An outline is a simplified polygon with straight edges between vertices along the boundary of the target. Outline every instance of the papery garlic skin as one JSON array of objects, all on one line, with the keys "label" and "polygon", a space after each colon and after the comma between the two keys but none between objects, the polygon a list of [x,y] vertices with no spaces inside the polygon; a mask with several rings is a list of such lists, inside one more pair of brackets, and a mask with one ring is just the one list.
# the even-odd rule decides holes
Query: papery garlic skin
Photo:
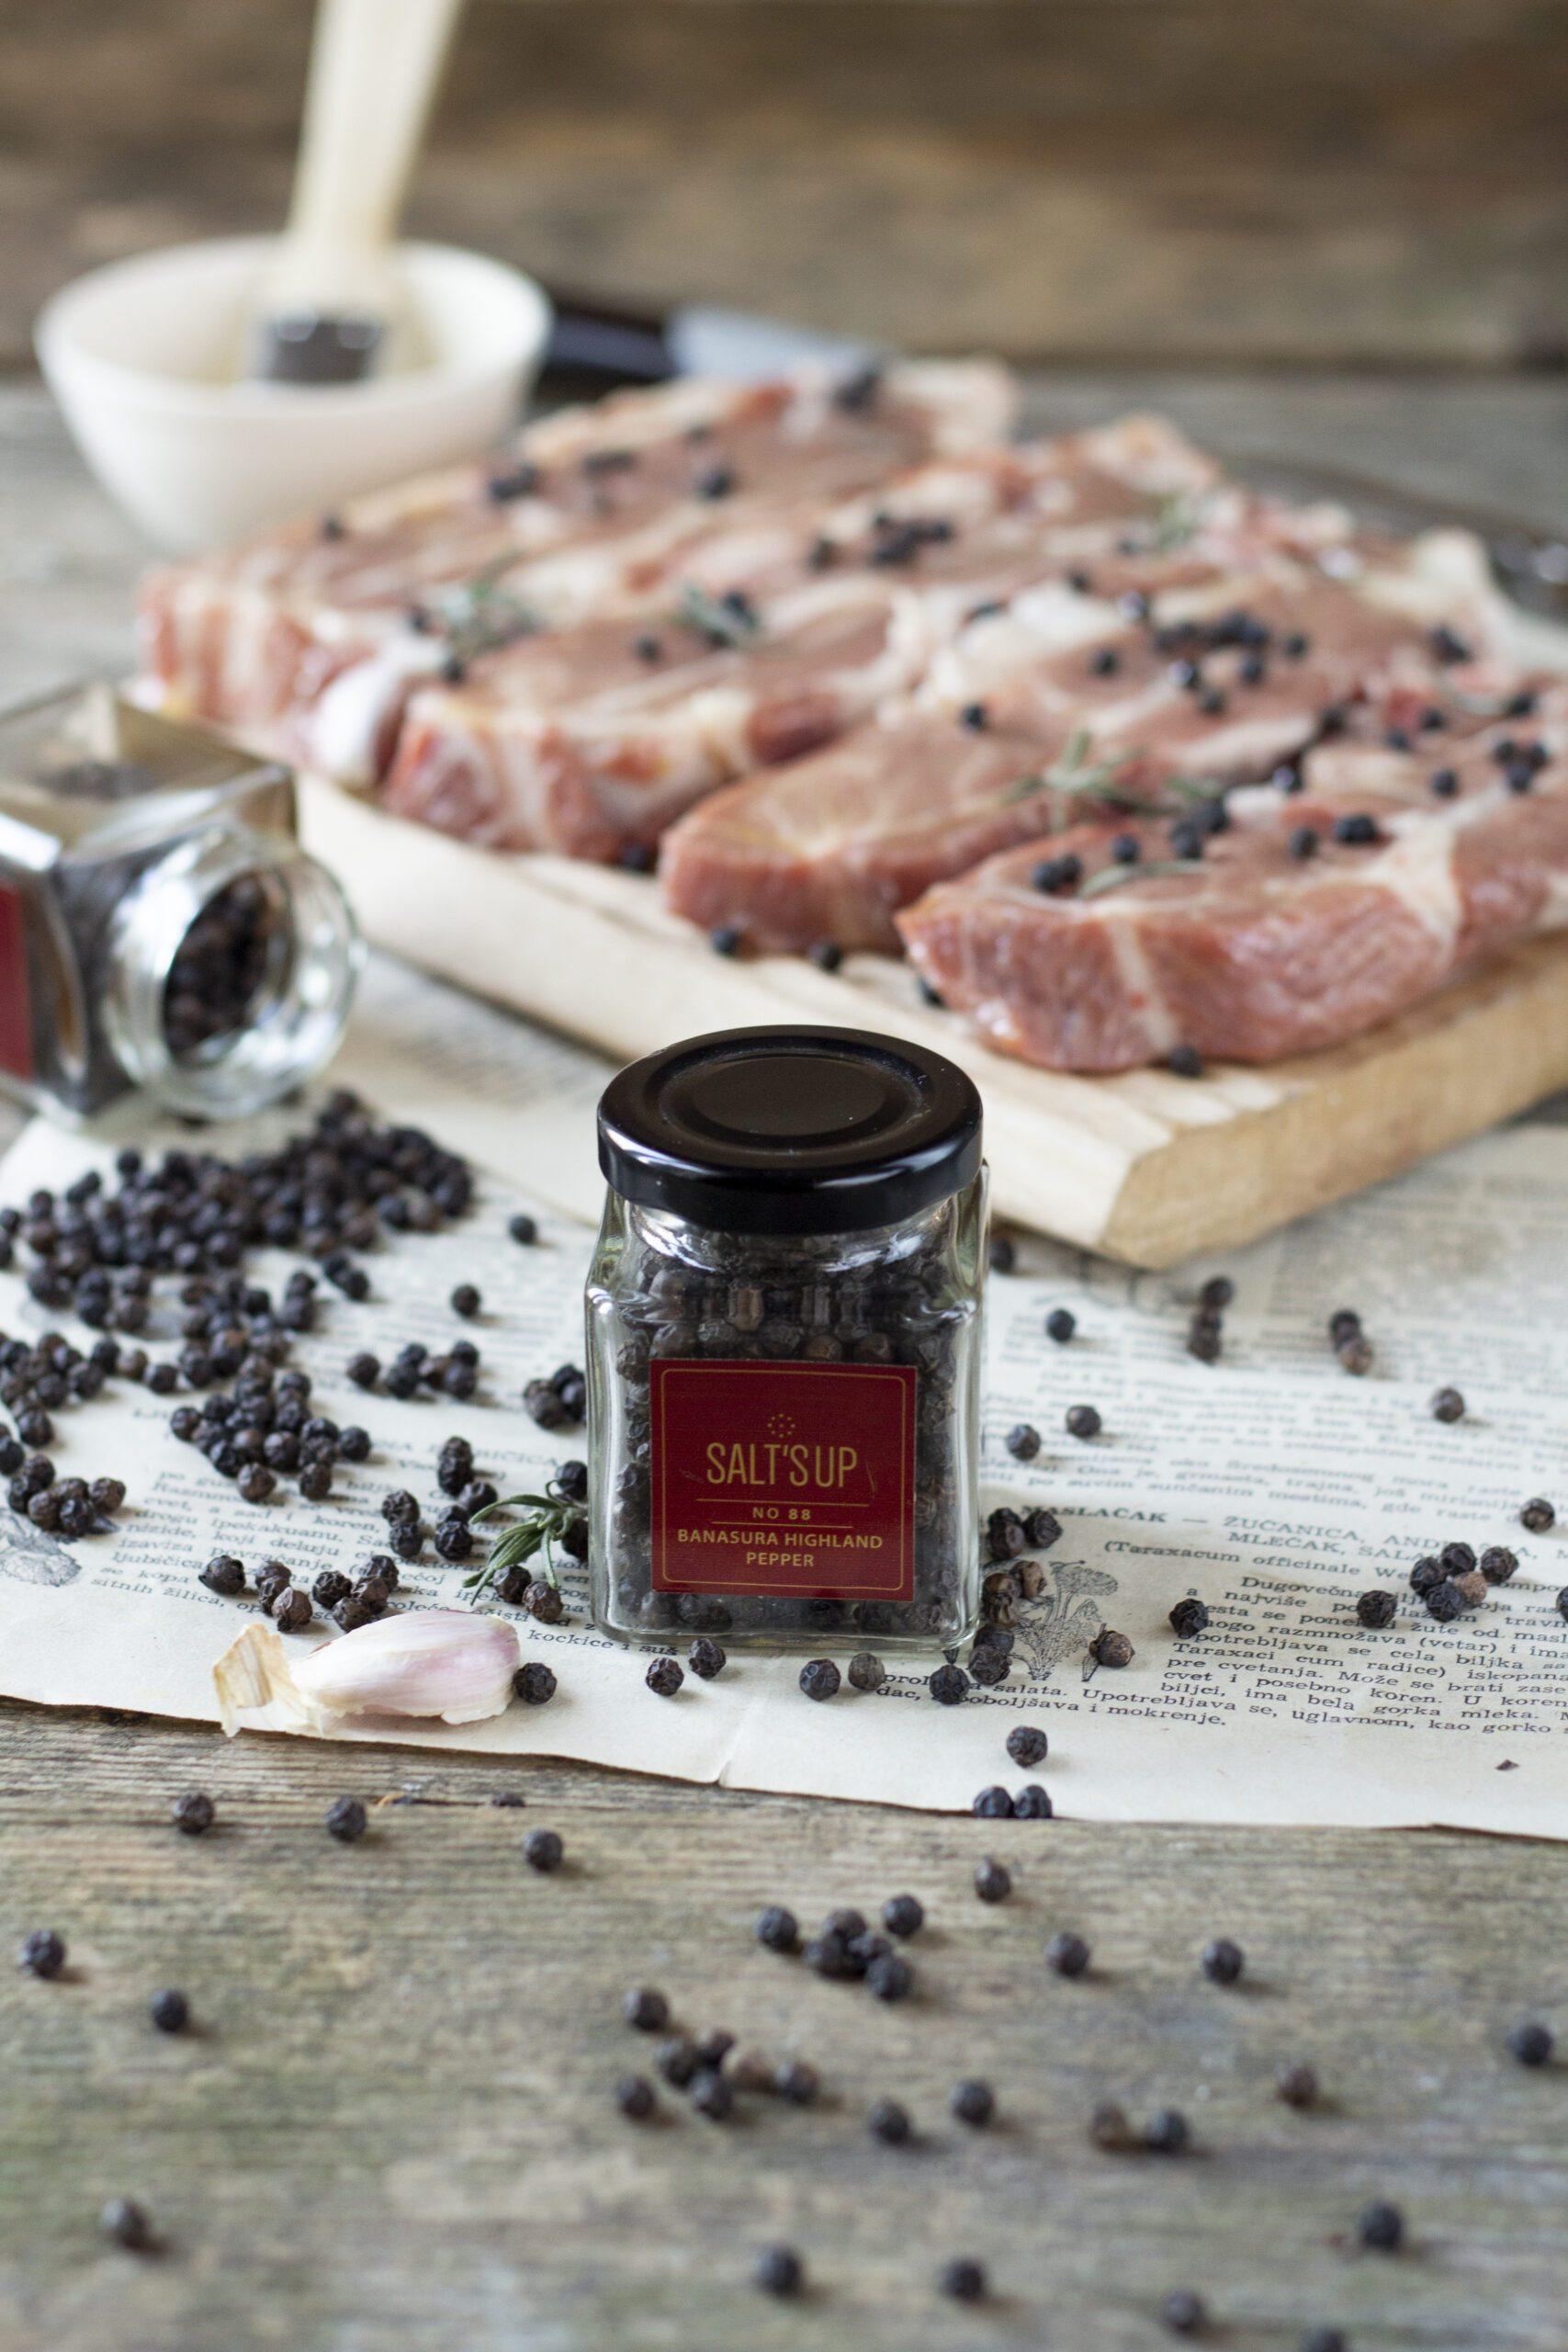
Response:
[{"label": "papery garlic skin", "polygon": [[291,1661],[293,1681],[301,1697],[333,1714],[386,1713],[465,1724],[497,1715],[508,1705],[520,1657],[517,1631],[510,1621],[468,1611],[422,1610],[393,1613],[347,1633]]}]

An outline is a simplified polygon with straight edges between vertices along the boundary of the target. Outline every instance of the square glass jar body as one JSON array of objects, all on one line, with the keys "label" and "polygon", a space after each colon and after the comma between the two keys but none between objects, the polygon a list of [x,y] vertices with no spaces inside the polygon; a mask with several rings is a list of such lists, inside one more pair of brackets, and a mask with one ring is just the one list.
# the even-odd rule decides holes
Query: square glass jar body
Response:
[{"label": "square glass jar body", "polygon": [[[144,712],[99,684],[64,688],[0,715],[0,1090],[67,1124],[84,1123],[137,1087],[164,1108],[198,1118],[241,1115],[283,1095],[323,1064],[342,1035],[361,951],[337,884],[299,847],[294,777],[277,763],[252,756],[203,730]],[[217,946],[244,951],[248,976],[243,1002],[210,989]]]},{"label": "square glass jar body", "polygon": [[626,1201],[611,1187],[586,1294],[590,1453],[590,1559],[594,1622],[614,1639],[660,1649],[696,1631],[734,1645],[818,1651],[839,1645],[937,1652],[965,1641],[976,1622],[979,1584],[977,1464],[986,1177],[983,1171],[959,1192],[893,1225],[844,1234],[760,1235],[716,1231]]}]

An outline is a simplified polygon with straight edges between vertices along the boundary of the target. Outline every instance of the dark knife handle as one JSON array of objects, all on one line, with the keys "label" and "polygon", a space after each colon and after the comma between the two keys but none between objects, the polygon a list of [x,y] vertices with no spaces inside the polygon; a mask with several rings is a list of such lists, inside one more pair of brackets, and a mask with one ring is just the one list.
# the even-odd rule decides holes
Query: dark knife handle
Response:
[{"label": "dark knife handle", "polygon": [[563,294],[553,296],[554,318],[543,365],[547,375],[570,379],[587,389],[607,389],[615,385],[657,384],[670,379],[677,371],[662,322],[649,315],[618,311]]}]

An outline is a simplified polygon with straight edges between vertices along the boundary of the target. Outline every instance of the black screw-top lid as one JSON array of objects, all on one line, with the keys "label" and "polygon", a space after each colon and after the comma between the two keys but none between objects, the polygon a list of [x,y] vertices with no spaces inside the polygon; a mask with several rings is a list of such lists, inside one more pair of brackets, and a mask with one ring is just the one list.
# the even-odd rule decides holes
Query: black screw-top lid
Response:
[{"label": "black screw-top lid", "polygon": [[981,1098],[970,1079],[942,1055],[904,1041],[852,1030],[795,1025],[721,1032],[682,1041],[626,1067],[606,1087],[598,1113],[599,1164],[611,1185],[629,1201],[667,1210],[702,1227],[733,1232],[803,1234],[859,1230],[893,1223],[953,1193],[972,1181],[980,1165]]}]

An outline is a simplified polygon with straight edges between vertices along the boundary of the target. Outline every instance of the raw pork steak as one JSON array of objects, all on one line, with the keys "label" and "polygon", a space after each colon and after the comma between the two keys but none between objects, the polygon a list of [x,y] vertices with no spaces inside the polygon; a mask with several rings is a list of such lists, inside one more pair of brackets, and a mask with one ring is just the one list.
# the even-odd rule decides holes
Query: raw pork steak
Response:
[{"label": "raw pork steak", "polygon": [[145,667],[169,709],[263,736],[311,706],[335,675],[404,633],[410,606],[458,582],[500,581],[543,558],[576,551],[580,599],[618,576],[621,551],[654,526],[677,534],[753,499],[822,505],[940,453],[991,445],[1009,428],[1016,401],[1011,379],[998,366],[981,363],[908,363],[848,379],[817,368],[773,383],[742,387],[693,379],[566,412],[524,431],[506,456],[351,501],[338,514],[267,534],[227,552],[153,572],[141,589],[141,619]]},{"label": "raw pork steak", "polygon": [[[1498,949],[1568,921],[1568,703],[1561,687],[1536,694],[1529,719],[1485,718],[1460,732],[1431,729],[1418,752],[1373,734],[1313,756],[1302,792],[1263,787],[1231,796],[1226,830],[1174,857],[1168,823],[1100,823],[997,857],[905,910],[898,925],[922,977],[997,1048],[1049,1069],[1107,1071],[1184,1053],[1262,1062],[1341,1042],[1404,1011]],[[1443,710],[1440,693],[1421,707]]]},{"label": "raw pork steak", "polygon": [[1091,794],[1134,805],[1179,773],[1198,774],[1213,788],[1265,775],[1308,744],[1332,713],[1404,655],[1425,670],[1426,623],[1382,607],[1365,594],[1293,571],[1224,577],[1199,592],[1158,594],[1163,566],[1192,560],[1186,555],[1146,560],[1136,626],[1117,619],[1114,607],[1051,591],[1020,597],[1010,612],[974,625],[938,660],[920,692],[818,756],[735,786],[705,801],[670,831],[661,850],[660,876],[669,905],[705,928],[736,923],[757,947],[801,951],[818,942],[897,952],[896,911],[926,888],[999,850],[1069,823]]}]

